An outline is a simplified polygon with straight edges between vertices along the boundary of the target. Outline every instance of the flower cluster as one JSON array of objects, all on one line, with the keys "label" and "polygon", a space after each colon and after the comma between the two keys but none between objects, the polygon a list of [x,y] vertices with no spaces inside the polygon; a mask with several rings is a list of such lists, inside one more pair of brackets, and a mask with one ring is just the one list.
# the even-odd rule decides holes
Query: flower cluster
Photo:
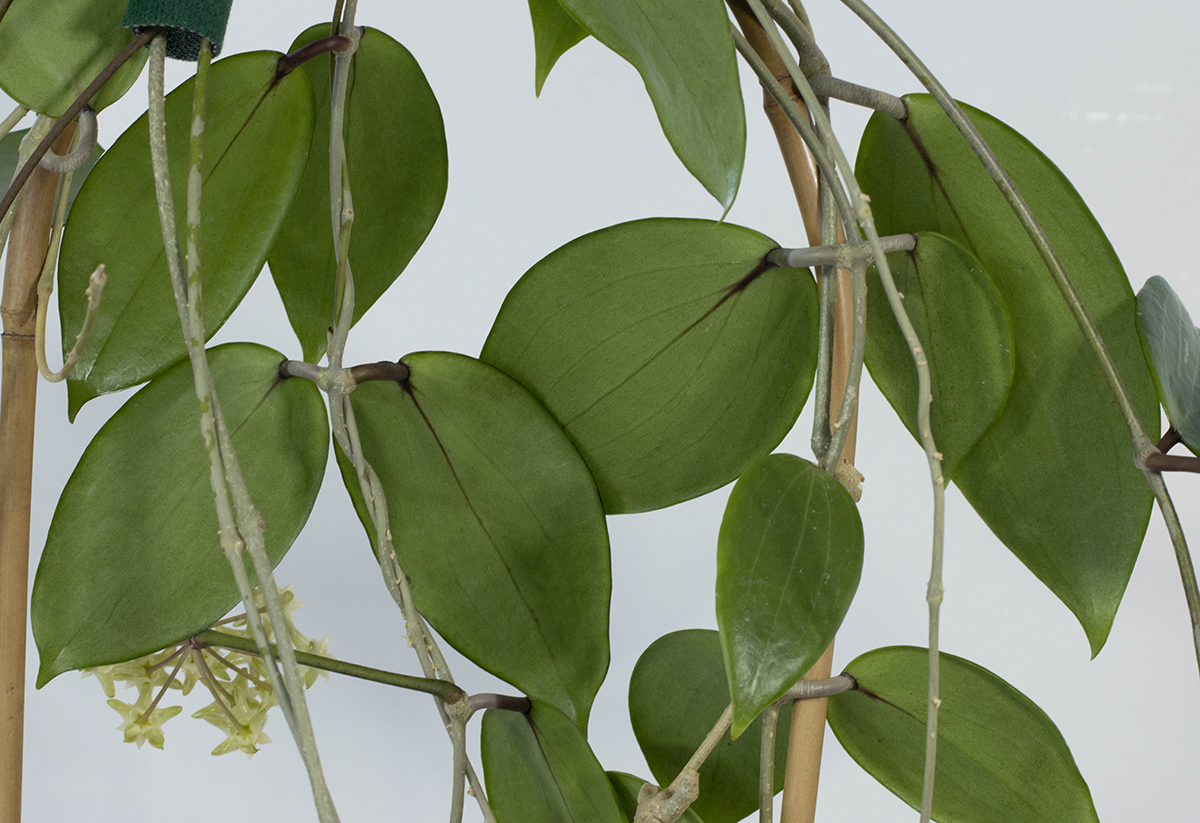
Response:
[{"label": "flower cluster", "polygon": [[[124,733],[124,741],[163,749],[163,723],[181,712],[182,706],[159,706],[169,689],[177,689],[187,696],[198,682],[204,684],[213,697],[213,702],[191,715],[211,723],[225,733],[226,739],[213,750],[213,756],[240,750],[250,756],[271,740],[263,730],[269,711],[279,700],[270,682],[265,662],[258,655],[223,648],[190,639],[140,659],[84,670],[83,676],[96,676],[109,699],[107,703],[123,717],[118,729]],[[298,651],[327,657],[328,637],[314,641],[295,629],[292,613],[301,606],[289,585],[280,591],[287,624],[287,638]],[[221,620],[214,627],[227,634],[251,638],[245,613]],[[255,589],[255,601],[270,642],[277,643],[260,589]],[[115,682],[137,689],[138,699],[131,704],[115,698]],[[300,667],[306,688],[311,687],[319,674],[327,678],[329,673],[308,667]]]}]

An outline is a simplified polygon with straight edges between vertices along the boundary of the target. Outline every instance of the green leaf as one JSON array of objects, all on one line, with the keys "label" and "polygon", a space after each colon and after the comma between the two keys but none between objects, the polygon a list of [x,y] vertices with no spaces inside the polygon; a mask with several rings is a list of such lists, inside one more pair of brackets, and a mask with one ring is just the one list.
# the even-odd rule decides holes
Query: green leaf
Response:
[{"label": "green leaf", "polygon": [[402,358],[412,371],[406,383],[368,382],[351,395],[365,456],[379,476],[388,501],[393,539],[418,607],[449,643],[477,664],[532,696],[555,705],[585,729],[590,706],[609,665],[608,617],[611,582],[606,524],[594,483],[577,451],[548,412],[521,386],[492,367],[462,355],[429,351]]},{"label": "green leaf", "polygon": [[528,0],[534,33],[536,61],[535,72],[535,92],[539,97],[545,81],[556,62],[565,52],[589,35],[562,6],[558,0]]},{"label": "green leaf", "polygon": [[[887,255],[890,268],[929,365],[932,388],[931,429],[941,457],[944,476],[950,480],[961,460],[999,416],[1012,384],[1015,358],[1012,327],[999,292],[978,260],[957,242],[933,233],[920,233],[915,250]],[[917,421],[918,390],[916,365],[873,266],[868,296],[866,362],[873,378],[912,435],[919,440]]]},{"label": "green leaf", "polygon": [[[1012,321],[1016,360],[1012,388],[998,419],[960,463],[953,481],[1001,541],[1073,611],[1086,631],[1094,656],[1103,646],[1136,559],[1150,516],[1151,492],[1133,462],[1130,437],[1102,373],[1040,257],[1005,200],[947,117],[927,95],[905,97],[909,115],[904,123],[883,115],[873,116],[861,142],[857,172],[882,234],[934,230],[967,247],[993,280]],[[1004,164],[1050,238],[1099,329],[1148,430],[1158,432],[1157,400],[1136,332],[1134,295],[1113,249],[1083,201],[1058,168],[1018,133],[983,112],[968,108],[968,114]]]},{"label": "green leaf", "polygon": [[696,220],[652,219],[618,225],[578,238],[537,263],[507,295],[480,357],[526,384],[562,423],[590,466],[609,514],[662,508],[723,486],[776,446],[793,425],[811,387],[816,366],[816,287],[808,271],[772,268],[763,257],[777,244],[761,234],[733,225]]},{"label": "green leaf", "polygon": [[[404,270],[427,236],[439,214],[447,191],[448,158],[440,106],[414,57],[399,43],[380,30],[365,28],[352,63],[346,107],[345,143],[355,212],[350,256],[355,292],[354,322],[358,321]],[[310,77],[315,93],[316,118],[308,164],[296,198],[268,256],[269,267],[307,361],[317,363],[327,346],[327,329],[335,323],[336,258],[333,250],[329,178],[330,107],[328,58],[308,60],[300,69]],[[292,51],[329,34],[328,23],[306,29],[291,46]],[[361,72],[370,82],[355,82]]]},{"label": "green leaf", "polygon": [[727,11],[719,0],[560,0],[562,6],[583,28],[632,65],[642,77],[668,141],[683,164],[728,212],[736,196],[744,162],[746,134],[744,110]]},{"label": "green leaf", "polygon": [[718,539],[716,613],[733,706],[732,735],[738,737],[766,706],[778,699],[814,665],[831,642],[849,607],[859,584],[863,559],[863,530],[857,507],[849,494],[836,479],[810,462],[789,454],[773,454],[753,465],[740,477],[728,500]]},{"label": "green leaf", "polygon": [[1158,393],[1172,427],[1180,433],[1182,441],[1193,453],[1200,454],[1200,331],[1195,327],[1185,306],[1166,280],[1158,276],[1151,276],[1137,294],[1137,324]]},{"label": "green leaf", "polygon": [[[59,500],[35,579],[30,618],[40,654],[39,687],[64,671],[124,661],[157,651],[211,626],[240,601],[235,582],[220,545],[207,453],[199,428],[199,411],[190,364],[185,362],[159,377],[134,395],[100,430],[82,456]],[[309,380],[278,378],[282,354],[258,345],[239,343],[216,347],[208,353],[214,383],[253,502],[266,522],[266,549],[274,565],[280,561],[307,520],[324,475],[327,460],[328,426],[321,394]]]},{"label": "green leaf", "polygon": [[489,801],[499,823],[624,823],[613,788],[580,729],[567,716],[550,704],[534,700],[529,714],[497,710],[485,711],[481,732],[481,756]]},{"label": "green leaf", "polygon": [[[640,790],[648,781],[630,774],[616,771],[608,771],[607,774],[620,806],[628,821],[634,821],[637,808],[637,797]],[[678,819],[683,823],[705,823],[690,806]]]},{"label": "green leaf", "polygon": [[[65,330],[64,353],[70,349],[84,318],[87,280],[99,262],[107,266],[108,280],[93,335],[69,380],[68,411],[70,418],[92,397],[139,384],[184,358],[186,350],[167,270],[150,165],[147,118],[143,114],[102,157],[82,189],[64,233],[59,274],[59,308]],[[205,332],[210,338],[231,314],[258,274],[299,185],[312,135],[312,87],[302,71],[276,78],[277,52],[256,52],[237,55],[212,64],[204,150],[201,251]],[[186,191],[194,79],[190,79],[166,97],[166,121],[174,207],[181,238],[186,236]]]},{"label": "green leaf", "polygon": [[[83,91],[135,36],[121,25],[128,0],[14,0],[0,24],[0,88],[20,104],[43,114],[59,118]],[[147,49],[140,49],[101,89],[90,103],[97,112],[119,99],[136,80],[148,56]]]},{"label": "green leaf", "polygon": [[[688,630],[668,634],[656,641],[644,652],[633,670],[629,688],[630,715],[634,732],[651,771],[661,787],[674,780],[718,720],[730,700],[718,632],[706,630]],[[735,740],[726,737],[716,746],[699,771],[701,793],[691,808],[707,823],[737,823],[758,807],[761,725],[755,724]],[[775,792],[782,791],[788,734],[777,734]],[[783,732],[790,725],[791,707],[786,705],[779,714],[778,727]]]},{"label": "green leaf", "polygon": [[[932,817],[940,823],[1096,823],[1098,819],[1088,789],[1061,734],[1047,715],[1025,696],[992,673],[964,659],[943,653],[940,657],[939,741]],[[926,721],[928,651],[922,648],[892,647],[870,651],[851,662],[846,671],[856,679],[859,689],[829,699],[828,722],[843,747],[863,768],[913,808],[919,808],[922,791]]]},{"label": "green leaf", "polygon": [[[17,165],[19,160],[20,144],[28,133],[28,128],[11,132],[0,140],[0,184],[6,186],[18,170]],[[68,212],[89,173],[105,150],[97,144],[83,166],[75,171],[72,176],[71,186],[68,196]]]}]

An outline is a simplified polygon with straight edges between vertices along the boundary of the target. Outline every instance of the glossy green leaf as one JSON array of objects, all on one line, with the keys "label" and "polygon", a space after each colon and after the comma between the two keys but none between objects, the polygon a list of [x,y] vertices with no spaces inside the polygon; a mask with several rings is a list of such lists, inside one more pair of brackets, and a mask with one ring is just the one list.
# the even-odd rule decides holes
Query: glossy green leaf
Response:
[{"label": "glossy green leaf", "polygon": [[585,729],[588,712],[609,664],[608,617],[611,582],[606,525],[596,488],[579,454],[550,414],[521,386],[492,367],[462,355],[432,352],[403,357],[411,372],[407,383],[371,382],[359,386],[351,396],[366,458],[378,473],[388,501],[393,539],[418,607],[447,641],[470,659],[530,695],[557,706]]},{"label": "glossy green leaf", "polygon": [[560,0],[561,4],[581,26],[637,69],[650,95],[665,135],[682,163],[728,212],[736,196],[743,168],[746,137],[745,116],[729,22],[724,4],[716,0]]},{"label": "glossy green leaf", "polygon": [[[641,789],[648,781],[630,774],[616,771],[608,771],[607,775],[614,790],[620,807],[629,822],[634,820],[637,808],[637,797]],[[679,819],[682,823],[705,823],[690,806]]]},{"label": "glossy green leaf", "polygon": [[545,81],[556,62],[565,52],[589,35],[562,6],[558,0],[529,0],[529,4],[534,34],[536,62],[535,71],[535,92],[539,97]]},{"label": "glossy green leaf", "polygon": [[[1049,717],[1028,698],[989,671],[962,658],[942,653],[940,659],[939,741],[932,816],[938,823],[1094,823],[1098,820],[1087,785],[1080,774],[1064,739]],[[851,662],[846,669],[858,682],[858,689],[829,699],[828,722],[843,747],[863,768],[913,808],[920,807],[923,780],[926,719],[928,650],[922,648],[892,647],[870,651]]]},{"label": "glossy green leaf", "polygon": [[[1148,524],[1152,495],[1133,463],[1130,436],[1098,366],[1042,260],[999,191],[931,97],[906,97],[909,115],[904,124],[886,115],[873,115],[861,143],[856,173],[870,200],[881,234],[934,230],[969,248],[996,284],[1012,322],[1016,360],[1012,386],[1001,415],[958,466],[953,481],[1003,543],[1069,607],[1085,629],[1094,655],[1104,645]],[[1113,249],[1079,195],[1055,165],[1015,131],[981,111],[967,111],[1008,170],[1053,244],[1097,325],[1148,430],[1158,432],[1157,400],[1136,332],[1133,292]]]},{"label": "glossy green leaf", "polygon": [[483,716],[481,735],[481,754],[488,799],[499,823],[624,823],[613,787],[580,730],[567,716],[550,704],[534,700],[529,714],[489,709]]},{"label": "glossy green leaf", "polygon": [[[999,416],[1012,383],[1015,359],[1012,327],[999,292],[978,260],[957,242],[933,233],[920,233],[915,250],[888,255],[889,266],[929,365],[932,388],[931,429],[941,457],[944,476],[950,480],[961,460]],[[874,380],[912,434],[919,440],[917,421],[918,391],[917,370],[907,343],[894,316],[874,266],[869,273],[866,363]]]},{"label": "glossy green leaf", "polygon": [[[81,190],[64,234],[59,272],[59,308],[65,332],[64,351],[68,351],[83,320],[87,279],[100,262],[107,266],[108,280],[93,335],[69,381],[69,415],[72,419],[84,403],[97,395],[127,388],[151,378],[185,356],[185,345],[167,271],[150,165],[147,119],[143,114],[102,157]],[[311,85],[303,72],[294,71],[280,79],[276,77],[277,53],[256,52],[237,55],[214,63],[210,73],[203,173],[201,268],[206,336],[211,337],[229,316],[261,270],[268,251],[297,191],[310,145],[313,113]],[[190,79],[166,97],[167,138],[174,206],[181,238],[186,236],[186,189],[194,79]]]},{"label": "glossy green leaf", "polygon": [[[634,733],[655,779],[662,787],[674,780],[717,721],[731,700],[717,631],[689,630],[669,634],[656,641],[644,652],[633,670],[629,688],[630,715]],[[707,823],[737,823],[758,807],[761,724],[755,724],[734,741],[726,736],[716,747],[700,769],[700,796],[690,807]],[[775,792],[782,791],[788,734],[777,734]],[[790,724],[791,706],[781,709],[778,729],[786,730]]]},{"label": "glossy green leaf", "polygon": [[863,559],[863,528],[856,504],[843,486],[832,476],[806,460],[789,454],[773,454],[753,465],[740,477],[728,500],[718,539],[716,595],[716,614],[733,706],[732,734],[738,737],[766,706],[778,699],[814,665],[831,642],[849,607],[859,584]]},{"label": "glossy green leaf", "polygon": [[[440,108],[415,58],[399,43],[380,30],[365,28],[352,62],[346,108],[346,154],[353,193],[354,219],[350,258],[355,290],[354,319],[356,323],[398,277],[425,240],[442,207],[447,188],[447,148]],[[293,328],[302,345],[305,359],[316,363],[327,348],[327,329],[334,324],[336,267],[330,213],[329,162],[330,118],[328,58],[317,58],[301,65],[315,89],[316,116],[308,165],[293,206],[269,254],[268,263]],[[328,23],[308,28],[291,46],[292,51],[329,33]],[[356,82],[361,72],[370,82]]]},{"label": "glossy green leaf", "polygon": [[[207,452],[199,429],[199,411],[190,364],[185,361],[135,394],[99,431],[80,460],[60,498],[36,574],[30,618],[40,654],[39,687],[64,671],[118,662],[154,652],[211,626],[240,601],[234,578],[220,546]],[[277,371],[283,355],[258,345],[239,343],[213,348],[208,354],[215,386],[250,493],[266,524],[266,549],[273,562],[278,564],[307,520],[325,472],[329,437],[322,396],[312,383],[301,379],[280,380]]]},{"label": "glossy green leaf", "polygon": [[[19,159],[20,144],[30,130],[23,129],[12,132],[0,139],[0,183],[6,187],[16,172]],[[89,158],[82,167],[73,173],[68,198],[68,210],[73,203],[85,180],[104,150],[101,146],[96,146]]]},{"label": "glossy green leaf", "polygon": [[572,241],[536,264],[508,294],[480,356],[525,384],[563,424],[593,471],[608,513],[636,512],[665,507],[723,486],[776,446],[792,426],[812,386],[816,353],[816,288],[808,271],[772,268],[763,258],[777,244],[761,234],[733,225],[698,220],[652,219],[607,228]]},{"label": "glossy green leaf", "polygon": [[[134,37],[132,31],[121,27],[127,0],[14,0],[0,23],[0,88],[15,100],[32,110],[59,118],[85,89]],[[148,56],[147,49],[141,49],[105,84],[90,103],[97,112],[120,98],[136,80]]]},{"label": "glossy green leaf", "polygon": [[1151,276],[1137,294],[1137,318],[1138,326],[1160,399],[1173,428],[1180,433],[1183,443],[1196,454],[1200,454],[1200,331],[1194,325],[1187,309],[1166,280],[1158,276]]}]

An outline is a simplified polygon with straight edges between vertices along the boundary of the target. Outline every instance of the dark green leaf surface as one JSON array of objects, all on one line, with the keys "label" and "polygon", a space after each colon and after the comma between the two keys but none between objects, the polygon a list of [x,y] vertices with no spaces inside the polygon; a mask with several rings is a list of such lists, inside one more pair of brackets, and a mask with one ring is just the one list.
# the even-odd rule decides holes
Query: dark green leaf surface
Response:
[{"label": "dark green leaf surface", "polygon": [[[1098,819],[1088,789],[1061,734],[1047,715],[1025,696],[992,673],[964,659],[943,653],[940,657],[940,694],[938,755],[932,818],[940,823],[1095,823]],[[922,648],[892,647],[870,651],[854,660],[846,669],[858,682],[858,689],[829,699],[828,721],[842,746],[863,768],[913,808],[920,807],[924,765],[928,651]]]},{"label": "dark green leaf surface", "polygon": [[535,265],[508,294],[480,356],[528,386],[562,423],[593,471],[608,513],[636,512],[665,507],[723,486],[776,446],[792,426],[812,386],[816,353],[816,288],[808,271],[770,268],[762,259],[777,244],[761,234],[733,225],[697,220],[651,219],[610,227],[570,242]]},{"label": "dark green leaf surface", "polygon": [[[106,264],[108,279],[94,332],[68,383],[70,418],[92,397],[142,383],[183,358],[186,350],[167,270],[150,165],[147,118],[144,114],[117,140],[96,165],[80,193],[64,234],[59,272],[59,307],[65,333],[64,353],[70,349],[84,318],[86,281],[98,263]],[[313,117],[311,84],[299,70],[276,79],[277,52],[256,52],[237,55],[214,63],[210,75],[203,172],[201,255],[205,331],[210,338],[230,315],[257,276],[300,183],[311,139]],[[182,241],[186,234],[186,186],[194,80],[190,79],[166,97],[167,138],[175,212]]]},{"label": "dark green leaf surface", "polygon": [[753,465],[741,476],[729,497],[719,535],[717,561],[716,614],[733,705],[732,735],[739,736],[766,706],[778,699],[811,668],[832,641],[857,591],[863,560],[863,530],[857,507],[847,490],[832,476],[806,460],[789,454],[773,454]]},{"label": "dark green leaf surface", "polygon": [[572,47],[589,35],[562,6],[558,0],[529,0],[530,11],[534,34],[536,62],[535,71],[535,92],[539,96],[546,79],[559,58]]},{"label": "dark green leaf surface", "polygon": [[[731,700],[717,631],[689,630],[669,634],[656,641],[642,654],[632,674],[629,689],[630,714],[634,733],[655,779],[662,787],[674,780],[717,721]],[[691,807],[706,823],[737,823],[757,808],[761,735],[761,724],[753,724],[735,741],[726,736],[715,748],[699,771],[700,796]],[[782,791],[791,707],[783,708],[779,715],[776,753],[775,792]]]},{"label": "dark green leaf surface", "polygon": [[[857,172],[882,234],[934,230],[962,244],[979,260],[996,285],[1012,321],[1016,360],[1012,387],[999,418],[960,463],[953,479],[990,528],[1076,615],[1087,634],[1094,655],[1104,645],[1147,527],[1152,498],[1148,486],[1133,464],[1130,437],[1099,368],[1038,253],[999,192],[953,126],[930,97],[906,97],[909,115],[904,125],[889,116],[873,115],[861,143]],[[1008,170],[1052,242],[1099,329],[1148,430],[1158,432],[1157,400],[1136,332],[1133,292],[1114,251],[1080,197],[1056,166],[1020,135],[982,111],[967,111]]]},{"label": "dark green leaf surface", "polygon": [[[1012,383],[1015,358],[1011,324],[998,291],[979,262],[961,245],[939,234],[921,233],[914,251],[888,254],[889,267],[929,364],[932,388],[931,429],[941,457],[944,476],[951,480],[960,461],[999,416]],[[917,420],[918,392],[917,371],[910,351],[891,308],[874,266],[869,273],[866,363],[874,380],[914,437],[919,440]]]},{"label": "dark green leaf surface", "polygon": [[[17,164],[19,160],[20,144],[28,133],[29,129],[22,129],[11,132],[0,139],[0,184],[6,187],[17,169]],[[74,172],[68,197],[68,210],[75,199],[80,189],[91,170],[105,150],[100,146],[96,146],[84,166]]]},{"label": "dark green leaf surface", "polygon": [[481,754],[488,799],[499,823],[622,823],[623,819],[614,790],[583,734],[571,719],[551,705],[534,699],[529,715],[493,709],[484,713],[481,734]]},{"label": "dark green leaf surface", "polygon": [[589,708],[609,665],[608,616],[611,582],[606,525],[595,485],[576,449],[547,411],[522,386],[486,364],[461,355],[433,352],[405,356],[412,373],[405,385],[375,381],[358,386],[352,398],[365,456],[378,473],[388,500],[392,534],[402,566],[410,578],[416,604],[444,638],[471,660],[532,696],[555,705],[585,729]]},{"label": "dark green leaf surface", "polygon": [[[134,37],[131,30],[120,27],[128,0],[14,0],[0,24],[0,87],[16,101],[35,111],[59,118],[82,92]],[[147,49],[141,49],[105,84],[90,104],[98,111],[120,98],[137,78],[148,57]]]},{"label": "dark green leaf surface", "polygon": [[639,70],[668,141],[684,165],[728,212],[734,200],[742,174],[746,136],[745,117],[728,15],[720,0],[560,0],[561,4],[582,27]]},{"label": "dark green leaf surface", "polygon": [[[608,771],[607,775],[616,794],[619,806],[629,822],[634,820],[637,808],[637,797],[640,790],[648,781],[630,774],[616,771]],[[700,817],[689,807],[678,820],[682,823],[704,823]]]},{"label": "dark green leaf surface", "polygon": [[1139,329],[1161,402],[1174,429],[1178,431],[1184,444],[1196,454],[1200,454],[1200,331],[1195,327],[1185,306],[1166,280],[1158,276],[1150,277],[1137,295],[1137,316]]},{"label": "dark green leaf surface", "polygon": [[[82,456],[58,503],[35,579],[30,619],[41,658],[38,687],[64,671],[118,662],[151,653],[211,626],[240,601],[234,578],[220,546],[207,452],[199,429],[199,411],[190,364],[185,362],[145,386],[104,425]],[[281,380],[277,371],[283,355],[262,346],[240,343],[216,347],[208,353],[215,386],[252,499],[266,521],[266,548],[274,565],[283,557],[308,518],[326,468],[329,434],[322,396],[311,382],[299,379]]]},{"label": "dark green leaf surface", "polygon": [[[434,225],[445,198],[448,172],[446,140],[440,108],[417,62],[403,46],[380,30],[365,28],[352,63],[346,107],[346,153],[353,194],[354,218],[350,258],[355,290],[354,322],[358,321],[404,270]],[[327,329],[335,323],[336,259],[333,248],[329,180],[330,107],[328,58],[306,61],[300,69],[310,77],[315,94],[316,116],[308,165],[292,208],[268,256],[269,267],[307,361],[316,363],[327,348]],[[291,51],[328,34],[328,23],[308,28],[291,46]],[[360,72],[369,82],[357,82]]]}]

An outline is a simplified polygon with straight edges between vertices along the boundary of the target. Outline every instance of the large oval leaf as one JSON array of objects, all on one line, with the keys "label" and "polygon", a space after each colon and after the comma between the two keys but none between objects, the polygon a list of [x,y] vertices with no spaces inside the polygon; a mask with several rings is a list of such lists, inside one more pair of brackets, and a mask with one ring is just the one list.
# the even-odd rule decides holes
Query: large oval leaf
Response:
[{"label": "large oval leaf", "polygon": [[1173,428],[1180,433],[1183,443],[1196,454],[1200,454],[1200,331],[1195,327],[1185,306],[1166,280],[1158,276],[1149,278],[1137,295],[1137,313],[1138,327],[1161,401]]},{"label": "large oval leaf", "polygon": [[[964,659],[944,653],[940,655],[940,693],[938,757],[933,800],[933,818],[941,823],[1095,823],[1098,819],[1088,789],[1061,734],[1047,715],[1025,696],[992,673]],[[928,650],[910,647],[890,647],[871,651],[852,661],[846,669],[858,682],[858,689],[829,699],[828,721],[842,746],[863,768],[913,808],[921,806],[926,724]]]},{"label": "large oval leaf", "polygon": [[728,212],[736,196],[743,168],[746,134],[744,109],[727,11],[719,0],[559,0],[564,8],[591,34],[639,70],[668,141],[683,164]]},{"label": "large oval leaf", "polygon": [[788,454],[774,454],[756,463],[741,476],[729,497],[719,535],[717,560],[716,613],[733,706],[732,734],[738,737],[766,706],[778,699],[812,667],[832,641],[857,591],[863,560],[863,529],[857,508],[850,494],[834,477],[804,459]]},{"label": "large oval leaf", "polygon": [[[206,449],[199,428],[199,410],[190,363],[182,363],[138,392],[103,426],[82,456],[59,500],[34,582],[31,621],[41,658],[38,687],[64,671],[132,659],[166,647],[211,626],[240,601],[235,581],[220,545]],[[278,377],[282,354],[261,346],[242,343],[216,347],[208,353],[214,383],[252,499],[266,521],[266,548],[273,564],[281,560],[308,518],[326,468],[329,435],[322,395],[310,381]]]},{"label": "large oval leaf", "polygon": [[808,271],[771,268],[763,256],[776,245],[765,236],[741,227],[699,220],[652,219],[613,226],[574,240],[540,261],[510,290],[480,356],[528,386],[559,420],[577,445],[595,476],[608,513],[634,512],[660,508],[703,494],[736,478],[746,467],[775,447],[792,426],[812,386],[816,353],[816,288]]},{"label": "large oval leaf", "polygon": [[[365,28],[352,62],[345,116],[346,153],[353,191],[354,219],[350,256],[355,290],[354,322],[358,321],[403,271],[432,228],[445,199],[448,172],[446,140],[440,108],[416,60],[402,45],[381,31]],[[316,117],[307,169],[292,208],[270,252],[268,264],[307,361],[317,362],[326,348],[328,328],[334,324],[336,259],[333,248],[329,188],[330,97],[329,59],[317,58],[301,65],[315,89]],[[292,45],[292,51],[329,33],[328,23],[307,29]],[[360,75],[370,81],[355,82]]]},{"label": "large oval leaf", "polygon": [[481,735],[481,755],[489,802],[499,823],[625,823],[614,790],[580,729],[566,715],[551,705],[534,699],[529,714],[489,709],[483,716]]},{"label": "large oval leaf", "polygon": [[[642,655],[632,672],[629,690],[630,715],[634,732],[651,771],[660,786],[666,786],[677,777],[730,702],[718,632],[707,630],[688,630],[669,634],[654,642]],[[761,728],[757,723],[735,740],[727,736],[716,746],[699,771],[700,796],[690,807],[707,823],[737,823],[758,807]],[[786,755],[787,733],[777,735],[776,764],[782,764]],[[791,714],[790,704],[781,710],[778,721],[780,730],[788,728]],[[775,769],[775,792],[783,790],[784,768]]]},{"label": "large oval leaf", "polygon": [[[1000,416],[959,465],[953,480],[992,530],[1079,618],[1095,654],[1103,646],[1133,567],[1148,521],[1152,498],[1144,479],[1134,466],[1129,434],[1096,362],[1036,250],[998,190],[948,119],[929,96],[907,96],[908,119],[903,123],[885,115],[873,115],[861,143],[857,174],[870,199],[881,234],[933,230],[963,244],[981,263],[995,283],[1012,320],[1016,360],[1012,387]],[[1113,249],[1079,195],[1055,165],[1018,133],[983,112],[968,108],[968,114],[1004,164],[1056,248],[1097,325],[1148,430],[1158,432],[1158,403],[1136,332],[1133,292]]]},{"label": "large oval leaf", "polygon": [[[611,580],[606,526],[595,486],[580,455],[548,412],[521,386],[492,367],[462,355],[434,352],[403,357],[411,372],[406,383],[372,382],[359,386],[351,396],[366,457],[378,473],[388,500],[392,535],[419,609],[451,644],[470,659],[530,695],[557,706],[582,727],[608,666],[608,615]],[[351,472],[345,479],[355,495],[358,485]]]},{"label": "large oval leaf", "polygon": [[[65,330],[64,353],[70,350],[87,306],[80,298],[97,263],[107,265],[108,281],[93,334],[68,382],[70,418],[94,396],[138,385],[183,358],[186,350],[167,270],[150,165],[147,118],[145,114],[122,135],[94,167],[78,197],[64,235],[59,273],[59,308]],[[313,116],[311,86],[304,72],[294,71],[280,79],[276,74],[278,53],[258,52],[237,55],[214,63],[211,68],[204,154],[201,246],[205,331],[210,338],[226,320],[257,276],[300,183],[311,139]],[[166,102],[167,138],[176,218],[185,237],[187,166],[194,78],[172,91]]]},{"label": "large oval leaf", "polygon": [[530,11],[534,34],[536,64],[535,65],[535,93],[539,96],[546,79],[557,61],[565,52],[589,35],[562,6],[558,0],[529,0]]},{"label": "large oval leaf", "polygon": [[[22,105],[46,115],[60,117],[83,91],[135,36],[121,25],[128,0],[56,0],[52,2],[37,0],[14,0],[0,23],[0,88]],[[105,84],[90,103],[98,111],[120,98],[138,77],[149,53],[142,48]]]},{"label": "large oval leaf", "polygon": [[[960,244],[935,233],[920,233],[915,250],[888,255],[889,266],[928,363],[932,385],[931,429],[941,457],[944,476],[951,479],[959,463],[1000,414],[1012,383],[1015,358],[1011,324],[999,293],[980,263]],[[891,309],[874,266],[868,294],[868,333],[865,358],[873,379],[911,433],[919,440],[917,420],[918,394],[917,370],[907,343]]]}]

